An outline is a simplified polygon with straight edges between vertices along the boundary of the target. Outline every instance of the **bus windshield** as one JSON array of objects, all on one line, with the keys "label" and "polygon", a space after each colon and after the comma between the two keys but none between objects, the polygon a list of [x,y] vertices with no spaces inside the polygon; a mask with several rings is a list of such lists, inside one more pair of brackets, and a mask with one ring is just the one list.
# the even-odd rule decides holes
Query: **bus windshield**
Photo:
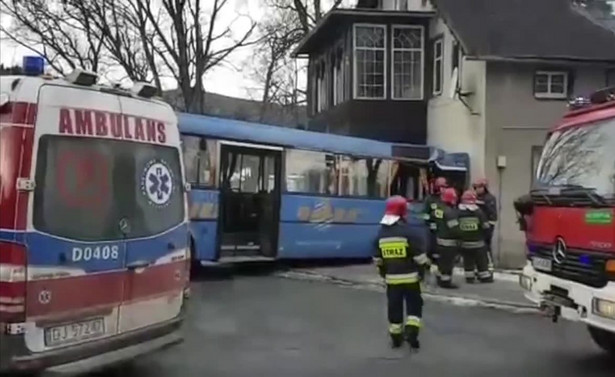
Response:
[{"label": "bus windshield", "polygon": [[539,186],[546,187],[558,186],[579,187],[593,190],[595,194],[599,195],[605,198],[615,198],[615,117],[590,124],[554,132],[546,143],[537,172],[537,181]]},{"label": "bus windshield", "polygon": [[90,241],[112,240],[152,236],[165,231],[182,222],[184,215],[183,193],[179,151],[171,147],[114,140],[46,135],[40,138],[36,167],[36,181],[33,219],[34,227],[39,231],[75,240]]}]

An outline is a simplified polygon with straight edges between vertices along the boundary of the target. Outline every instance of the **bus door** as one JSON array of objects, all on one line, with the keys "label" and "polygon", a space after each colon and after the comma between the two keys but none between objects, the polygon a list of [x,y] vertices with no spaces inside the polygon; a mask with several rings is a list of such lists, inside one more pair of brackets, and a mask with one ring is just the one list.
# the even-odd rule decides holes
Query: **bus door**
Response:
[{"label": "bus door", "polygon": [[280,195],[281,149],[258,148],[221,142],[220,177],[219,256],[221,261],[227,260],[240,261],[244,259],[275,258],[277,253],[277,239],[279,223],[280,201]]}]

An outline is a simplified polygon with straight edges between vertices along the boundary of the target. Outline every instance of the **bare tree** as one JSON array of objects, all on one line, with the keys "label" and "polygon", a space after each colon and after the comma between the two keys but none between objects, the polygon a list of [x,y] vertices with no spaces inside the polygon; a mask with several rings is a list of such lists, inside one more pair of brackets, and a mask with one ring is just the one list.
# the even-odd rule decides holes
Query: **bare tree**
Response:
[{"label": "bare tree", "polygon": [[289,56],[294,48],[320,20],[326,12],[348,2],[343,0],[265,0],[266,5],[271,11],[267,14],[268,19],[259,28],[263,39],[256,52],[256,66],[251,59],[250,64],[253,68],[252,78],[260,84],[262,105],[261,120],[271,104],[277,104],[289,108],[296,113],[298,106],[306,101],[306,92],[298,87],[298,75],[304,71],[305,66],[298,66],[296,61]]},{"label": "bare tree", "polygon": [[193,112],[202,113],[204,109],[204,75],[214,67],[222,63],[237,49],[258,42],[251,38],[256,26],[252,20],[244,33],[237,37],[232,29],[236,19],[223,25],[220,16],[224,9],[230,4],[228,0],[100,0],[93,1],[77,0],[0,0],[1,9],[13,19],[12,27],[0,29],[11,40],[45,57],[51,66],[60,73],[78,67],[98,72],[105,68],[121,67],[128,79],[135,81],[154,81],[158,89],[162,89],[161,79],[168,76],[177,82],[181,95],[184,109]]},{"label": "bare tree", "polygon": [[[161,5],[157,10],[150,0],[134,0],[136,13],[145,15],[152,27],[151,45],[156,56],[163,64],[166,69],[177,82],[184,102],[184,108],[191,112],[202,113],[204,109],[204,76],[209,70],[222,62],[238,49],[256,43],[257,39],[250,39],[256,27],[256,23],[252,21],[247,31],[235,39],[232,30],[233,21],[219,29],[219,17],[225,6],[229,5],[228,0],[160,0]],[[207,18],[203,8],[203,4],[212,4]]]}]

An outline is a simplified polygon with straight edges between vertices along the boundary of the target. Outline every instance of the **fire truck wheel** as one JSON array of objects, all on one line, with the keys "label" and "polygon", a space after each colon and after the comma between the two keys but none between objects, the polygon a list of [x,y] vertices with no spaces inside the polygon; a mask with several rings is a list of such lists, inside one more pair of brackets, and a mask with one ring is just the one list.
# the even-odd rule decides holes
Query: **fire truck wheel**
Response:
[{"label": "fire truck wheel", "polygon": [[595,327],[589,326],[589,332],[594,342],[600,347],[604,350],[615,356],[615,333],[611,332],[601,329]]}]

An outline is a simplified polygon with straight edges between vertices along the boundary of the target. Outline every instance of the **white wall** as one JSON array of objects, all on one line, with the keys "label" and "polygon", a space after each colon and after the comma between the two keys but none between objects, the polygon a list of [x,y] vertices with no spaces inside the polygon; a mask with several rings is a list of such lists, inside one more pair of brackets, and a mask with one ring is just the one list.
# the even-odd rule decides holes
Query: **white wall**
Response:
[{"label": "white wall", "polygon": [[[448,28],[440,18],[432,20],[430,27],[430,36],[442,36],[444,52],[443,60],[444,66],[442,94],[431,98],[428,103],[427,144],[442,148],[448,152],[465,152],[470,155],[471,165],[471,180],[485,175],[484,168],[485,150],[484,146],[485,138],[485,123],[484,118],[485,88],[486,66],[484,61],[466,61],[460,60],[459,65],[461,91],[474,93],[466,98],[471,111],[458,98],[452,99],[448,96],[451,88],[453,41],[454,39]],[[426,64],[432,65],[433,59],[432,53],[427,58]],[[430,75],[427,80],[433,80]]]}]

